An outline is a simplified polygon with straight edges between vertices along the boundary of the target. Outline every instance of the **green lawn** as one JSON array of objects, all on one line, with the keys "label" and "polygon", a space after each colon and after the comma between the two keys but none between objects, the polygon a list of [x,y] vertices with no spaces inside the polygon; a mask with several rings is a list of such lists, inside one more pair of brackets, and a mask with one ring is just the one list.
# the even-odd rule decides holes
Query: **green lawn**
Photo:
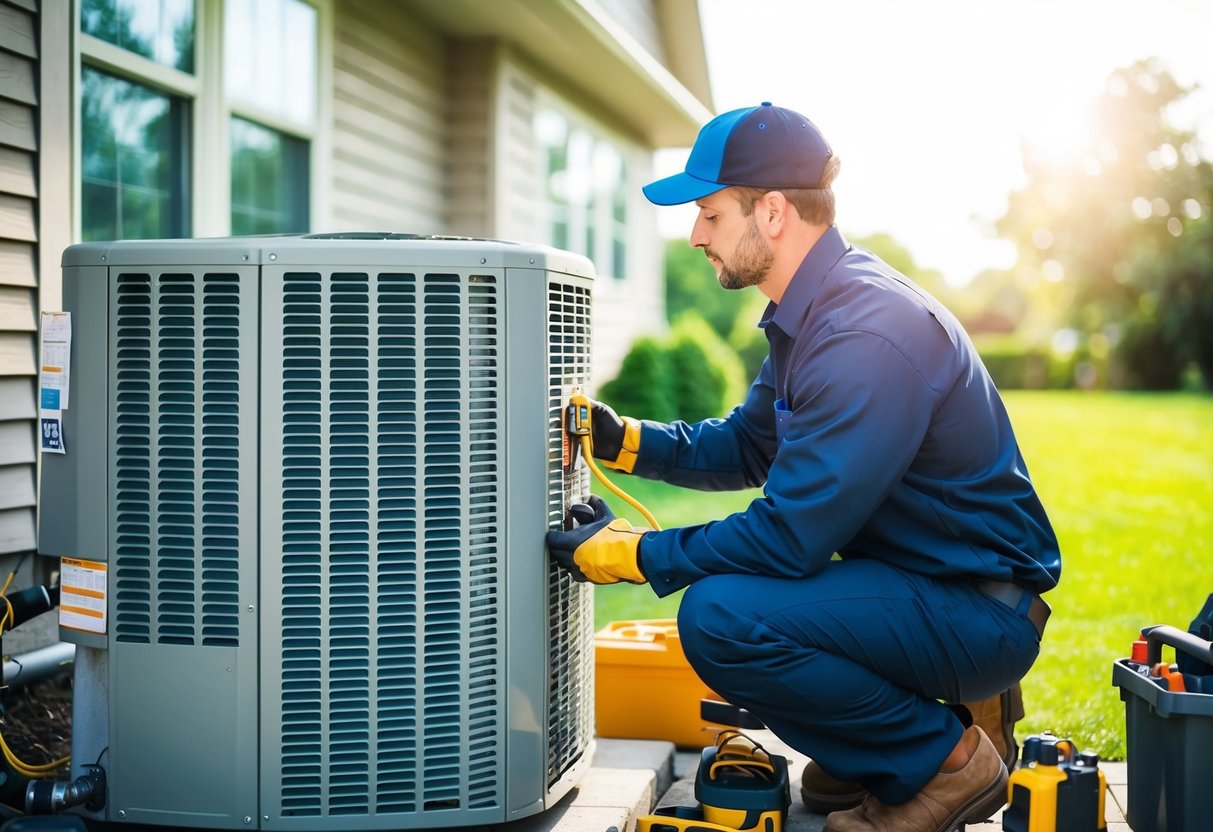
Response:
[{"label": "green lawn", "polygon": [[[1004,394],[1028,465],[1061,542],[1064,572],[1059,587],[1047,596],[1054,610],[1038,662],[1023,684],[1028,714],[1019,736],[1049,729],[1108,759],[1124,759],[1124,712],[1118,690],[1110,685],[1112,660],[1126,655],[1141,626],[1165,622],[1185,629],[1213,589],[1213,397],[1194,395],[1155,395],[1017,391]],[[647,506],[664,526],[683,525],[721,517],[743,508],[754,493],[704,494],[619,475],[615,480]],[[658,600],[647,587],[626,585],[599,588],[596,593],[597,625],[620,619],[674,617],[680,594]],[[617,511],[627,507],[608,493],[608,499]],[[641,522],[630,509],[619,513]]]}]

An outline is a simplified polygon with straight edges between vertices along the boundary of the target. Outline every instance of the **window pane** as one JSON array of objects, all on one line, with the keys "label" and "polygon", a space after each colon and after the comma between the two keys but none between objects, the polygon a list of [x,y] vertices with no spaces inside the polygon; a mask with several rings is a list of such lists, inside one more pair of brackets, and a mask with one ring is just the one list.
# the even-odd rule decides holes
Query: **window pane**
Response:
[{"label": "window pane", "polygon": [[81,73],[82,91],[82,232],[84,241],[188,236],[189,230],[188,212],[189,196],[187,170],[188,142],[187,104],[182,100],[84,66]]},{"label": "window pane", "polygon": [[308,143],[239,118],[232,118],[230,134],[232,172],[231,191],[231,217],[232,233],[238,235],[301,232],[308,230]]},{"label": "window pane", "polygon": [[534,135],[541,150],[542,167],[539,173],[545,180],[548,244],[590,256],[600,276],[624,277],[626,272],[628,217],[627,173],[623,154],[618,146],[591,126],[578,123],[551,109],[541,109],[533,121]]},{"label": "window pane", "polygon": [[81,0],[81,27],[82,31],[161,64],[192,74],[194,67],[194,0]]},{"label": "window pane", "polygon": [[228,97],[238,103],[310,128],[316,116],[316,74],[317,18],[315,8],[301,0],[227,0],[225,7],[225,82]]}]

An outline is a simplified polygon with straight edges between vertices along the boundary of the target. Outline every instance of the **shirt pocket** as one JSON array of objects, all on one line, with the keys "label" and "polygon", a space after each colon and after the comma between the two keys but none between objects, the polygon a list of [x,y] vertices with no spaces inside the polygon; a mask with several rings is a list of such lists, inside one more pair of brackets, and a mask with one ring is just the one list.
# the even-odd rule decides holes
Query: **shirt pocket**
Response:
[{"label": "shirt pocket", "polygon": [[787,408],[787,403],[785,399],[779,399],[774,402],[776,437],[776,443],[777,447],[782,444],[791,421],[792,411]]}]

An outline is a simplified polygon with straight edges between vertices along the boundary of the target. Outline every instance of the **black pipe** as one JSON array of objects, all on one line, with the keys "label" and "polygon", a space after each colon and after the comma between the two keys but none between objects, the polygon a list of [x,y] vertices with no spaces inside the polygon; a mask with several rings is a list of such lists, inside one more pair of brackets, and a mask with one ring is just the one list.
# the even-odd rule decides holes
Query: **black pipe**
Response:
[{"label": "black pipe", "polygon": [[89,765],[85,774],[72,781],[36,779],[30,781],[27,787],[25,801],[25,812],[30,815],[56,814],[70,808],[81,806],[90,811],[98,811],[104,808],[106,801],[106,771],[99,765]]},{"label": "black pipe", "polygon": [[60,590],[58,585],[49,586],[35,585],[7,596],[13,612],[13,620],[9,629],[14,628],[37,616],[58,606],[60,599]]}]

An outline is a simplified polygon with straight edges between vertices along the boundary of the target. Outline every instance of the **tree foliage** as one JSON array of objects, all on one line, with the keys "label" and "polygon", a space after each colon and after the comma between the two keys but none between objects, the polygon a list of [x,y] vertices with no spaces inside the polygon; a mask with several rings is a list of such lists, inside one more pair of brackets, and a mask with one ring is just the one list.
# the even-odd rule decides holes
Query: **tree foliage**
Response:
[{"label": "tree foliage", "polygon": [[1057,323],[1072,327],[1084,342],[1101,338],[1112,345],[1119,370],[1128,386],[1165,390],[1179,385],[1186,364],[1194,362],[1212,382],[1206,334],[1213,328],[1213,275],[1210,271],[1209,239],[1213,193],[1213,171],[1199,155],[1194,135],[1171,124],[1170,112],[1189,93],[1153,58],[1114,72],[1092,110],[1090,142],[1076,158],[1059,161],[1025,145],[1026,187],[1010,196],[1008,210],[998,224],[999,232],[1019,246],[1021,270],[1059,312]]},{"label": "tree foliage", "polygon": [[732,328],[738,312],[738,302],[733,293],[721,289],[714,269],[701,250],[692,247],[684,240],[667,240],[665,255],[665,284],[667,316],[671,322],[676,322],[681,315],[689,311],[696,311],[722,337],[727,337]]}]

